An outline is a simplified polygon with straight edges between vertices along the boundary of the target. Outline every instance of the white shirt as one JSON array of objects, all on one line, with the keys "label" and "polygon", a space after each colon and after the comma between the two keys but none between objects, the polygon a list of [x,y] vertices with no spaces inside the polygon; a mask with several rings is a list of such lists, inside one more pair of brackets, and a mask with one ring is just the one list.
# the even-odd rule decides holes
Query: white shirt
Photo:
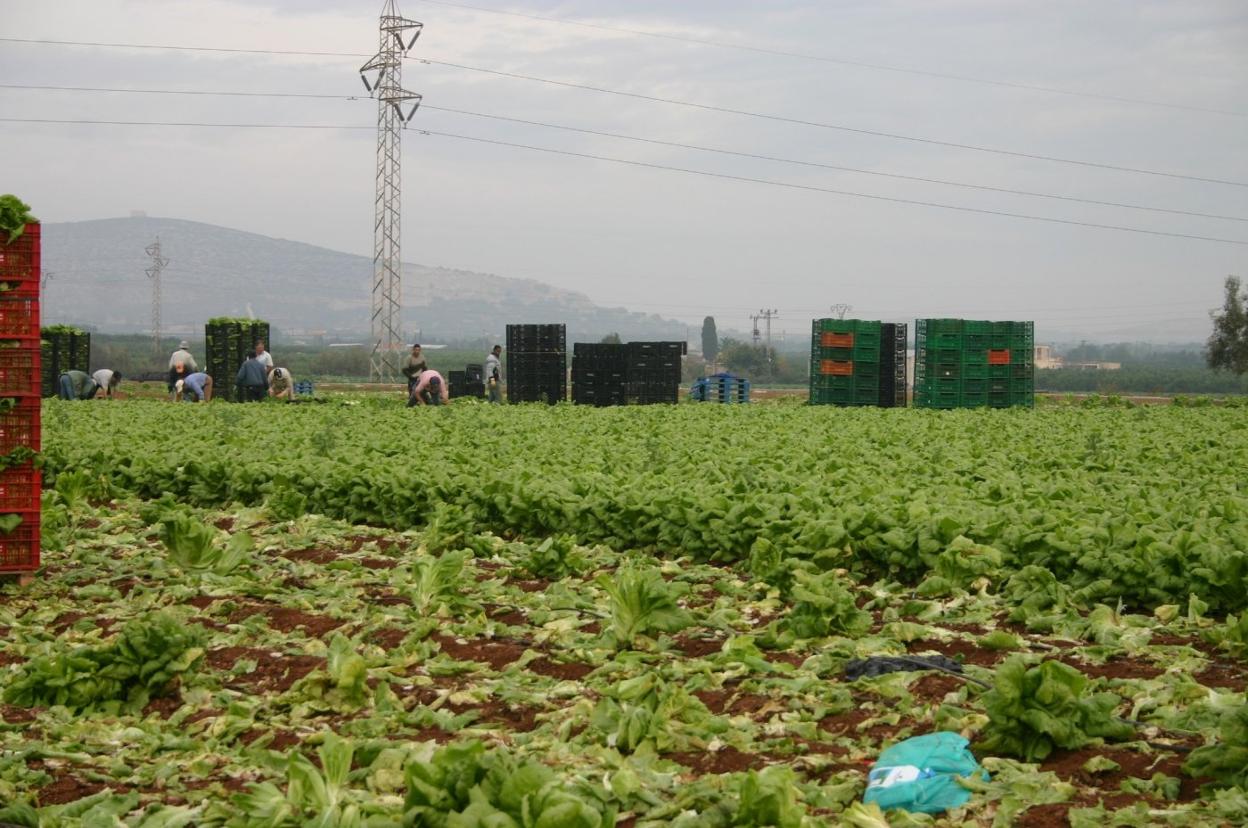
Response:
[{"label": "white shirt", "polygon": [[187,374],[195,372],[199,369],[193,356],[186,350],[179,349],[171,355],[168,368],[173,369],[177,363],[183,363],[186,370]]},{"label": "white shirt", "polygon": [[266,351],[260,352],[262,353],[255,358],[266,367],[266,371],[270,371],[274,366],[274,362],[270,353]]},{"label": "white shirt", "polygon": [[91,376],[94,381],[101,390],[107,392],[110,384],[114,375],[114,371],[107,369],[99,369]]}]

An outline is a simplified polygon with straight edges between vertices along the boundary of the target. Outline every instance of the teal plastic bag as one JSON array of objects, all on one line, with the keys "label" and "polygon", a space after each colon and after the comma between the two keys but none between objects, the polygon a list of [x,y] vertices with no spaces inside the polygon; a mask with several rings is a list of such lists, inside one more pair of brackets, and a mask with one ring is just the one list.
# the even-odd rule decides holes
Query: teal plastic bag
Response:
[{"label": "teal plastic bag", "polygon": [[986,781],[988,776],[968,749],[966,739],[954,732],[938,732],[908,739],[884,750],[868,774],[868,787],[862,801],[876,804],[883,810],[902,809],[907,811],[934,814],[964,805],[971,797],[971,792],[956,782],[958,777],[968,778],[977,773]]}]

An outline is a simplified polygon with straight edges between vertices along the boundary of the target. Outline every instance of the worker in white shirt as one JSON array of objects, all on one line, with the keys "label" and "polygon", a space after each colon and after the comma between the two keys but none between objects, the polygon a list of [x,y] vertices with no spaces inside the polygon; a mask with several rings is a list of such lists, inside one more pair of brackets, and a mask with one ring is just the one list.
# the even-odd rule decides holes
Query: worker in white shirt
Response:
[{"label": "worker in white shirt", "polygon": [[116,390],[123,377],[120,372],[107,369],[100,369],[93,373],[92,378],[99,390],[103,391],[106,398],[114,398]]}]

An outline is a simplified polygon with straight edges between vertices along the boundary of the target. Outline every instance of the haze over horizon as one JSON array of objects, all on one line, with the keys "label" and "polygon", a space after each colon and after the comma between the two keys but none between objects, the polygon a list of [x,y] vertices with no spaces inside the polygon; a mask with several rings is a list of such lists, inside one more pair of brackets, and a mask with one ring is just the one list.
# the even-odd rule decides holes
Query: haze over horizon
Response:
[{"label": "haze over horizon", "polygon": [[[781,310],[778,330],[798,336],[834,302],[850,303],[856,317],[899,319],[927,316],[1030,318],[1052,339],[1094,332],[1108,339],[1204,339],[1226,275],[1246,275],[1248,200],[1248,7],[1236,2],[987,3],[982,0],[754,4],[735,0],[678,4],[600,0],[478,4],[615,28],[590,28],[419,0],[399,0],[399,11],[426,24],[404,70],[404,85],[425,99],[404,139],[404,262],[534,280],[585,294],[595,302],[692,322],[714,313],[723,328],[746,328],[746,314],[766,306]],[[344,56],[291,56],[0,42],[0,73],[10,85],[318,95],[309,99],[0,88],[3,118],[341,126],[350,130],[0,122],[0,152],[10,161],[0,191],[18,193],[49,224],[125,216],[133,209],[371,256],[375,103],[365,98],[356,69],[376,47],[379,2],[300,0],[158,4],[141,0],[71,0],[51,6],[9,3],[0,37],[350,53]],[[445,64],[476,67],[825,124],[1231,182],[1219,184],[988,153],[667,104],[472,71]],[[1029,197],[719,154],[452,113],[448,109],[892,174],[1225,216],[1219,219]],[[433,135],[420,129],[555,150],[890,198],[1231,240],[1234,244],[986,215],[656,169]],[[893,67],[886,69],[694,44],[674,36]],[[992,81],[972,82],[896,69]]]}]

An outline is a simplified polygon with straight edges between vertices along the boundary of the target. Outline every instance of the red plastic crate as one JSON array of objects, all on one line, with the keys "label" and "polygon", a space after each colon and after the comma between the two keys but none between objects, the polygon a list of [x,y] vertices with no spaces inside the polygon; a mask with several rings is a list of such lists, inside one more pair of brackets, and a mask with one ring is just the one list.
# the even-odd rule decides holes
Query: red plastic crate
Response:
[{"label": "red plastic crate", "polygon": [[40,510],[16,510],[5,512],[5,514],[17,513],[23,517],[23,521],[10,534],[0,533],[0,573],[26,572],[38,569],[40,562]]},{"label": "red plastic crate", "polygon": [[41,508],[41,472],[30,463],[19,466],[10,468],[0,472],[0,513],[7,513],[22,510],[37,510]]},{"label": "red plastic crate", "polygon": [[41,446],[40,434],[41,416],[41,399],[37,397],[23,397],[16,400],[16,407],[0,412],[0,454],[6,454],[19,447],[28,447],[37,451]]},{"label": "red plastic crate", "polygon": [[820,339],[820,343],[822,347],[840,348],[851,348],[854,344],[854,333],[845,333],[823,332]]},{"label": "red plastic crate", "polygon": [[40,337],[40,304],[37,296],[9,295],[0,295],[0,339],[19,337]]},{"label": "red plastic crate", "polygon": [[41,353],[36,341],[34,347],[0,347],[0,394],[5,396],[33,394],[41,397],[42,388],[41,365]]},{"label": "red plastic crate", "polygon": [[850,361],[821,360],[821,374],[825,376],[852,376],[854,363]]},{"label": "red plastic crate", "polygon": [[41,239],[40,224],[27,224],[24,233],[11,243],[7,243],[7,234],[0,234],[0,281],[9,281],[18,280],[39,282],[41,269]]},{"label": "red plastic crate", "polygon": [[993,349],[988,351],[988,365],[1009,365],[1011,361],[1010,349]]}]

